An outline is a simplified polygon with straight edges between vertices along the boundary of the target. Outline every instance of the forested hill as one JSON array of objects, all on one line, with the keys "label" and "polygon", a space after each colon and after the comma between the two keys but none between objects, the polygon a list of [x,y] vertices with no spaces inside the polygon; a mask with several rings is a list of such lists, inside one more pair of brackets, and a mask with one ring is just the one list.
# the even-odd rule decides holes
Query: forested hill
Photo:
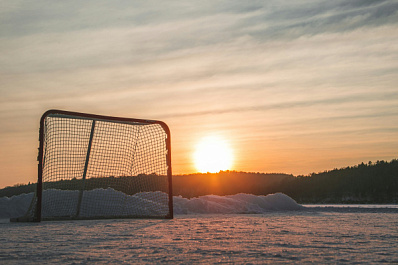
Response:
[{"label": "forested hill", "polygon": [[299,176],[295,177],[291,175],[281,174],[274,174],[252,173],[229,171],[212,174],[197,174],[182,176],[177,176],[173,177],[175,194],[187,197],[193,197],[206,194],[215,194],[222,195],[235,194],[240,192],[249,193],[257,195],[264,195],[277,192],[282,192],[288,195],[300,203],[398,203],[398,160],[395,159],[390,162],[381,161],[364,163],[354,166],[311,174],[306,176]]},{"label": "forested hill", "polygon": [[254,173],[231,171],[222,171],[218,173],[207,173],[203,174],[199,173],[194,174],[173,176],[173,191],[175,195],[179,195],[188,198],[211,194],[220,195],[233,195],[239,193],[248,193],[258,195],[263,195],[278,192],[283,182],[289,183],[296,178],[292,175],[290,175],[279,173]]},{"label": "forested hill", "polygon": [[288,179],[281,184],[280,190],[293,198],[300,203],[398,203],[398,160],[394,158],[391,162],[379,161],[375,163],[370,162],[366,164],[362,163],[358,165],[319,173],[313,173],[307,176],[299,176],[293,179]]},{"label": "forested hill", "polygon": [[[222,195],[231,195],[239,193],[249,193],[257,195],[264,195],[277,192],[282,192],[288,195],[300,203],[398,203],[398,160],[394,159],[390,162],[380,161],[349,167],[311,174],[307,176],[297,176],[275,173],[254,173],[231,171],[222,171],[218,173],[179,175],[173,176],[173,193],[188,198],[211,194]],[[132,178],[138,183],[145,179],[146,183],[153,183],[152,187],[156,189],[160,176],[152,175],[138,175],[140,176],[102,178],[89,180],[85,187],[96,188],[104,188],[101,183],[105,183],[103,179],[114,188],[130,194],[142,191],[150,191],[138,186],[130,187],[132,185],[120,185],[120,183],[131,183]],[[36,184],[27,184],[4,188],[0,190],[0,197],[17,195],[34,191]],[[52,183],[53,188],[65,187],[66,182],[79,182],[75,179],[68,181]]]}]

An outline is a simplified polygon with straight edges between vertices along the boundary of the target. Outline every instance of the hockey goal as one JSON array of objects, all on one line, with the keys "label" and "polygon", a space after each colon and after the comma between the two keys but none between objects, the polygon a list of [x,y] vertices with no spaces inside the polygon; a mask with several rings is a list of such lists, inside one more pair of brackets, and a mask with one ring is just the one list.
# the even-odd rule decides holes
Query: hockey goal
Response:
[{"label": "hockey goal", "polygon": [[26,216],[11,221],[18,221],[117,218],[173,218],[172,175],[171,164],[170,133],[166,124],[160,121],[114,117],[55,110],[50,110],[43,114],[40,123],[40,144],[38,158],[38,179],[37,188]]}]

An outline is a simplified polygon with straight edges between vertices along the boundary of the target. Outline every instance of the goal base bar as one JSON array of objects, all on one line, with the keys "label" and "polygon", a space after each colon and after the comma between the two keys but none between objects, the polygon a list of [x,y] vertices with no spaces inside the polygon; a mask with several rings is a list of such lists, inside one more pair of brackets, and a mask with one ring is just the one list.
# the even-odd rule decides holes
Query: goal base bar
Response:
[{"label": "goal base bar", "polygon": [[[77,220],[94,220],[115,219],[173,219],[173,216],[167,215],[169,216],[152,216],[132,215],[130,216],[104,216],[82,217],[73,217],[67,216],[61,217],[41,218],[41,221],[58,221]],[[18,217],[16,218],[10,218],[10,222],[40,222],[40,221],[34,218],[30,217]]]},{"label": "goal base bar", "polygon": [[17,217],[15,218],[10,218],[10,222],[39,222],[41,221],[36,218],[32,217]]}]

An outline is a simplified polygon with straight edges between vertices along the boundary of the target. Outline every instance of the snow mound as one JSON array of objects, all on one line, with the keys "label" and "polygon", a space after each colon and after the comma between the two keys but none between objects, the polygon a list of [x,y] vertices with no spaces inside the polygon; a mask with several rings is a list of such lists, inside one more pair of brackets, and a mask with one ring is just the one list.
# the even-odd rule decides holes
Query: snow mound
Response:
[{"label": "snow mound", "polygon": [[193,213],[208,214],[212,213],[233,214],[258,214],[273,211],[290,211],[303,209],[303,207],[298,204],[290,197],[282,193],[271,194],[264,196],[258,196],[250,194],[240,194],[223,196],[211,195],[202,196],[197,198],[187,199],[180,196],[174,196],[174,214],[189,214]]},{"label": "snow mound", "polygon": [[22,194],[17,196],[7,197],[0,197],[0,219],[7,218],[19,217],[24,215],[27,211],[31,203],[33,197],[33,193],[28,193],[30,194]]},{"label": "snow mound", "polygon": [[[280,193],[263,196],[258,196],[250,194],[240,194],[223,196],[213,195],[202,196],[189,199],[178,196],[174,196],[174,214],[253,214],[264,213],[272,211],[284,211],[299,210],[304,208],[287,195]],[[168,197],[166,193],[160,192],[143,192],[132,195],[128,195],[110,188],[106,189],[97,189],[84,192],[81,205],[80,216],[84,217],[89,216],[107,216],[112,215],[116,216],[131,215],[138,215],[143,213],[156,214],[167,213]],[[64,216],[75,214],[77,204],[79,191],[71,191],[50,189],[43,192],[43,205],[42,216]],[[33,193],[29,193],[11,197],[4,197],[0,198],[0,219],[19,217],[25,215],[31,203],[33,197]],[[62,208],[56,206],[60,204],[50,202],[48,198],[57,201],[70,202],[66,205]]]}]

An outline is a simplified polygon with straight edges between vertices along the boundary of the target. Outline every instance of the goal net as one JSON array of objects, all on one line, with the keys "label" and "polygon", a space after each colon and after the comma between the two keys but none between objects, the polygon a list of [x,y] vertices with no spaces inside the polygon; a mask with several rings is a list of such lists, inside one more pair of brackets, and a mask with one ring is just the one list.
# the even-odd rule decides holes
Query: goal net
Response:
[{"label": "goal net", "polygon": [[13,221],[29,221],[75,219],[122,218],[172,218],[173,214],[170,141],[170,133],[166,124],[158,121],[111,117],[54,110],[51,110],[42,115],[40,127],[40,139],[37,189],[30,208],[25,216]]}]

